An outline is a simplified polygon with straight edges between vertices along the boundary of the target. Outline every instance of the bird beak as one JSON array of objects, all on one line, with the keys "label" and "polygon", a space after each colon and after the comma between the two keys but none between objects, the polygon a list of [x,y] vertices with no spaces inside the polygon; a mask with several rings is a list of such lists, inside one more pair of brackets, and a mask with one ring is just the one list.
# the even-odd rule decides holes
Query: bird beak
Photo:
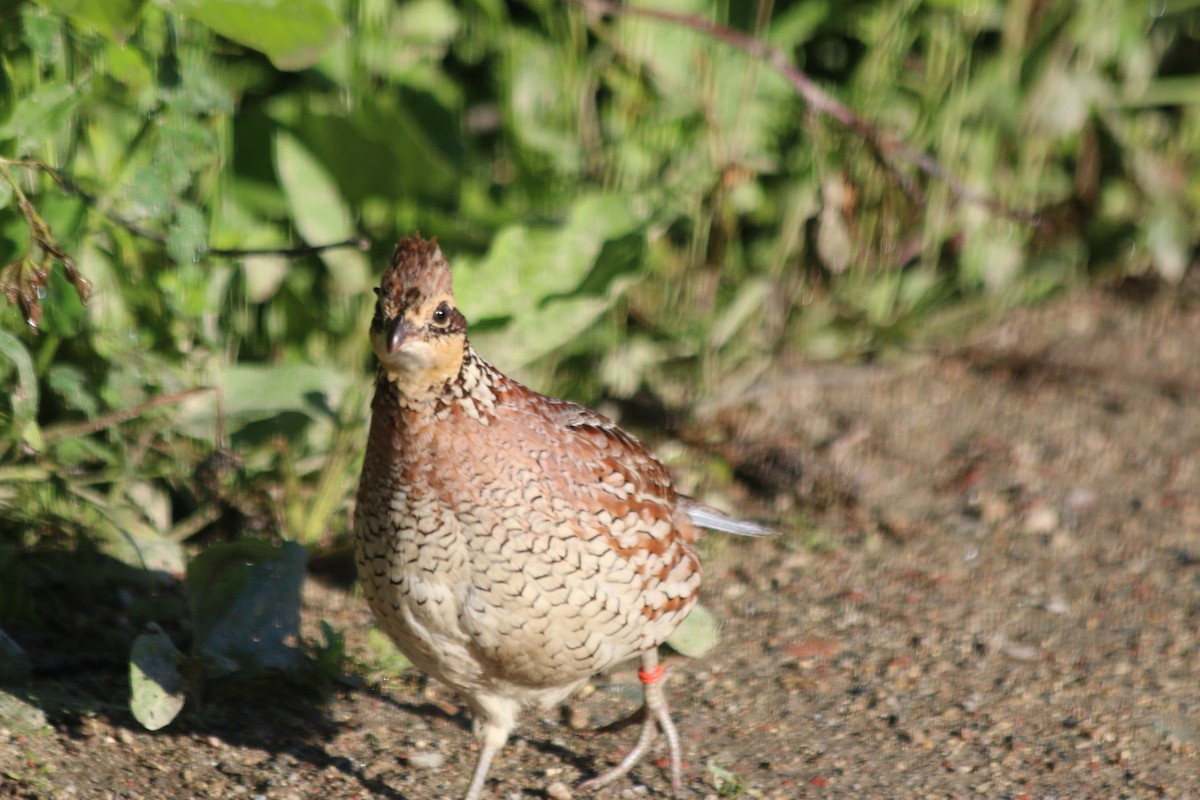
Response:
[{"label": "bird beak", "polygon": [[392,329],[388,332],[386,340],[387,352],[392,355],[398,350],[405,340],[412,332],[412,326],[408,324],[403,316],[399,316],[396,320]]}]

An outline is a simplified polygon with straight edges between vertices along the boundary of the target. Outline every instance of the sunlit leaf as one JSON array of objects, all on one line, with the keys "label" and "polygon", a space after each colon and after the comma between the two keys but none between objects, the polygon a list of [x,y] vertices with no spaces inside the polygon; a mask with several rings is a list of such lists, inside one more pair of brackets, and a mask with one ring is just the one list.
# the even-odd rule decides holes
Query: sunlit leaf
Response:
[{"label": "sunlit leaf", "polygon": [[328,0],[172,0],[172,5],[179,11],[208,26],[222,35],[245,46],[263,53],[281,70],[301,70],[315,63],[341,32],[341,23]]},{"label": "sunlit leaf", "polygon": [[[357,235],[349,210],[328,170],[301,143],[288,133],[279,130],[275,139],[275,153],[276,165],[297,229],[308,243],[318,245],[342,241]],[[333,285],[339,295],[358,295],[370,289],[369,264],[364,254],[354,249],[341,248],[322,252],[321,257],[329,269]]]},{"label": "sunlit leaf", "polygon": [[389,636],[377,627],[371,627],[368,631],[368,647],[374,659],[374,666],[376,670],[391,675],[397,675],[412,668],[413,664],[404,654],[399,651]]},{"label": "sunlit leaf", "polygon": [[107,38],[122,43],[133,34],[137,26],[145,0],[38,0],[39,5],[71,19],[74,24],[84,29],[94,29]]},{"label": "sunlit leaf", "polygon": [[536,228],[524,225],[514,225],[499,232],[483,261],[476,262],[464,257],[457,260],[456,290],[465,311],[475,320],[520,315],[530,308],[577,289],[595,266],[605,243],[632,234],[642,223],[635,212],[633,199],[624,195],[590,194],[577,199],[564,226]]},{"label": "sunlit leaf", "polygon": [[183,204],[176,210],[175,221],[167,238],[167,251],[176,263],[187,264],[198,260],[206,248],[207,225],[202,212],[192,204]]},{"label": "sunlit leaf", "polygon": [[159,730],[175,719],[185,703],[185,681],[180,669],[182,655],[167,635],[159,631],[140,635],[133,643],[130,660],[130,685],[131,693],[130,708],[135,718],[148,730]]},{"label": "sunlit leaf", "polygon": [[684,620],[665,642],[674,650],[688,658],[700,658],[710,652],[719,641],[719,630],[716,618],[704,607],[697,604]]},{"label": "sunlit leaf", "polygon": [[76,111],[80,92],[79,86],[51,81],[18,98],[0,127],[0,139],[17,139],[17,151],[25,151],[49,139],[61,131]]}]

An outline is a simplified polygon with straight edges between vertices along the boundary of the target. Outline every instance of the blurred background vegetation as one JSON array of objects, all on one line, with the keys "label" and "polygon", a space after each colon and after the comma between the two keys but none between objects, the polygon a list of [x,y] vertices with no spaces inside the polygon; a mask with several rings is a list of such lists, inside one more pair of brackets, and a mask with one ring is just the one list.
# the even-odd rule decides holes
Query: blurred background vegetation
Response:
[{"label": "blurred background vegetation", "polygon": [[[437,236],[455,268],[457,292],[479,351],[540,389],[590,403],[639,399],[672,412],[762,379],[783,359],[875,360],[960,335],[992,312],[1090,282],[1138,278],[1174,286],[1194,272],[1200,221],[1200,4],[1193,0],[1060,3],[1037,0],[907,0],[900,2],[649,0],[644,5],[706,19],[764,40],[879,131],[930,155],[972,191],[1043,219],[1035,226],[969,201],[900,160],[887,167],[867,139],[810,108],[771,65],[705,32],[676,24],[545,0],[11,0],[0,4],[0,277],[10,305],[0,316],[0,623],[35,615],[11,566],[35,546],[97,549],[131,565],[182,574],[187,550],[248,533],[326,548],[345,540],[365,428],[372,364],[365,334],[375,279],[397,237],[415,231]],[[297,256],[268,251],[361,238],[372,244]]]}]

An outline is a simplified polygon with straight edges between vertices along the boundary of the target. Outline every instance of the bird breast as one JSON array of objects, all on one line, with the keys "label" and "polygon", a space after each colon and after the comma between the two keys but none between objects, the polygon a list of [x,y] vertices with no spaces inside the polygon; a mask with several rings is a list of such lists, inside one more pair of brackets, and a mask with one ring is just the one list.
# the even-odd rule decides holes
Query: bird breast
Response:
[{"label": "bird breast", "polygon": [[674,535],[665,516],[632,505],[619,517],[606,507],[615,489],[629,493],[628,481],[596,480],[586,483],[570,480],[568,450],[551,436],[531,432],[527,415],[495,413],[482,422],[464,408],[432,416],[409,412],[374,416],[360,491],[356,529],[359,569],[367,596],[382,625],[414,664],[462,691],[532,691],[576,683],[599,670],[660,644],[691,607],[699,582],[698,562],[688,541]]}]

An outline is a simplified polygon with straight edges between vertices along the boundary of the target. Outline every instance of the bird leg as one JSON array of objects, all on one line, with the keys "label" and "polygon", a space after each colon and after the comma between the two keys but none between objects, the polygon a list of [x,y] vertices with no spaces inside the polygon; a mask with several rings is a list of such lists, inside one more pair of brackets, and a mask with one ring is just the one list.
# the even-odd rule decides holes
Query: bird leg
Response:
[{"label": "bird leg", "polygon": [[472,779],[464,800],[479,800],[491,764],[495,756],[507,741],[509,730],[503,726],[477,718],[475,722],[475,735],[480,748],[480,753]]},{"label": "bird leg", "polygon": [[682,767],[679,737],[670,715],[662,687],[663,669],[658,662],[657,652],[653,650],[642,656],[642,667],[638,673],[643,685],[645,711],[641,733],[633,749],[614,767],[580,784],[578,790],[591,791],[607,785],[627,774],[645,753],[655,736],[657,728],[661,728],[666,737],[670,761],[672,795],[679,796],[682,784]]}]

